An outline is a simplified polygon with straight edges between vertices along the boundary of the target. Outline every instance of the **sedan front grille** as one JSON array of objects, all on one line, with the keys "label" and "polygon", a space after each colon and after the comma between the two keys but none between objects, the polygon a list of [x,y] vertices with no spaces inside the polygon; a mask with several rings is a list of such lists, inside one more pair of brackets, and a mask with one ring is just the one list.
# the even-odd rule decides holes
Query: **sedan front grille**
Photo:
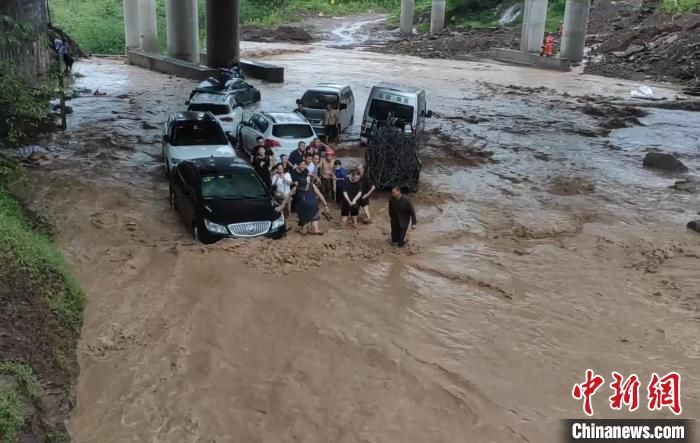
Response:
[{"label": "sedan front grille", "polygon": [[238,237],[253,237],[261,235],[268,233],[271,227],[272,222],[268,221],[259,221],[257,222],[250,222],[234,224],[230,224],[228,228],[232,235]]}]

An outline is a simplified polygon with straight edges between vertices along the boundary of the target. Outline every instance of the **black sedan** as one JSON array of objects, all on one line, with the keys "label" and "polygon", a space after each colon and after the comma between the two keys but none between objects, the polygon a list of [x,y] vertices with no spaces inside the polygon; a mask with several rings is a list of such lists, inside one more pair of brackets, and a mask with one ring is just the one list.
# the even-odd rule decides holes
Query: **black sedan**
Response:
[{"label": "black sedan", "polygon": [[179,214],[194,238],[206,244],[222,238],[247,238],[263,236],[276,239],[283,237],[287,231],[285,217],[279,210],[270,190],[266,186],[251,166],[240,159],[212,157],[185,161],[178,164],[171,175],[170,192],[170,204]]}]

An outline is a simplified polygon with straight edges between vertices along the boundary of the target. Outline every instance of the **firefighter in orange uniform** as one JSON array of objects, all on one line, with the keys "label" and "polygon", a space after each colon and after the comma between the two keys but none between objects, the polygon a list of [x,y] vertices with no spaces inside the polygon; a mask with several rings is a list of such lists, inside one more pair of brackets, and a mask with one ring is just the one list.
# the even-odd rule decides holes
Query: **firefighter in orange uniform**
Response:
[{"label": "firefighter in orange uniform", "polygon": [[541,55],[548,57],[549,57],[553,56],[555,43],[554,38],[551,33],[547,33],[547,35],[544,41],[544,44],[542,48],[542,52]]}]

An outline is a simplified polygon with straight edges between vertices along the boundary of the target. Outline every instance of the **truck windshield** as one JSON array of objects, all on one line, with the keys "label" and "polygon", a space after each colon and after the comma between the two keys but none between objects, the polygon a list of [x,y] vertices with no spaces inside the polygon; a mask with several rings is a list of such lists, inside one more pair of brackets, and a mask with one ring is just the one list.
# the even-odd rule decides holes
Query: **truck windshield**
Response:
[{"label": "truck windshield", "polygon": [[338,109],[339,98],[338,94],[334,93],[315,91],[307,91],[302,98],[302,103],[305,108],[316,109],[324,109],[324,111],[329,103],[333,109]]},{"label": "truck windshield", "polygon": [[392,112],[396,118],[402,119],[410,123],[413,121],[414,110],[413,106],[396,103],[377,99],[373,99],[370,105],[368,116],[373,119],[383,121],[387,120],[389,112]]},{"label": "truck windshield", "polygon": [[224,145],[228,144],[226,137],[216,122],[186,122],[175,127],[173,133],[171,144],[175,146],[210,145]]},{"label": "truck windshield", "polygon": [[216,200],[217,199],[254,199],[267,198],[267,193],[263,184],[254,172],[249,174],[223,175],[202,176],[202,196],[206,199]]},{"label": "truck windshield", "polygon": [[201,104],[191,104],[188,109],[189,111],[206,112],[211,112],[215,115],[225,115],[231,113],[229,106],[224,104],[205,104],[199,103]]}]

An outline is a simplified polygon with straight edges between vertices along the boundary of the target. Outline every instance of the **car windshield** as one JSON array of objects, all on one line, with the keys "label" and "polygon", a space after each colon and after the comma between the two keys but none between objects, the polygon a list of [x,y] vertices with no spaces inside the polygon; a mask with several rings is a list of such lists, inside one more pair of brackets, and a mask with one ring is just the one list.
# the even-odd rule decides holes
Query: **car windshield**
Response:
[{"label": "car windshield", "polygon": [[302,98],[302,104],[305,108],[316,109],[326,109],[326,107],[329,103],[333,109],[337,109],[339,100],[338,94],[334,93],[323,92],[315,91],[307,91]]},{"label": "car windshield", "polygon": [[396,118],[402,119],[408,122],[412,122],[413,118],[414,108],[411,106],[377,99],[373,99],[371,103],[368,115],[372,118],[378,120],[383,121],[387,120],[388,113],[392,111]]},{"label": "car windshield", "polygon": [[272,134],[274,137],[286,139],[305,139],[310,138],[314,136],[313,130],[310,125],[306,124],[281,124],[273,126]]},{"label": "car windshield", "polygon": [[203,176],[202,181],[202,196],[206,199],[254,199],[267,198],[267,193],[263,184],[255,173],[252,172],[248,174],[222,175]]},{"label": "car windshield", "polygon": [[215,115],[223,115],[232,113],[229,106],[224,104],[191,104],[188,110],[190,111],[207,112],[211,112]]},{"label": "car windshield", "polygon": [[243,81],[239,79],[235,79],[228,82],[226,85],[229,90],[235,90],[244,89],[249,85]]},{"label": "car windshield", "polygon": [[223,132],[217,122],[187,122],[174,127],[171,145],[176,146],[207,145],[226,145],[228,142]]}]

